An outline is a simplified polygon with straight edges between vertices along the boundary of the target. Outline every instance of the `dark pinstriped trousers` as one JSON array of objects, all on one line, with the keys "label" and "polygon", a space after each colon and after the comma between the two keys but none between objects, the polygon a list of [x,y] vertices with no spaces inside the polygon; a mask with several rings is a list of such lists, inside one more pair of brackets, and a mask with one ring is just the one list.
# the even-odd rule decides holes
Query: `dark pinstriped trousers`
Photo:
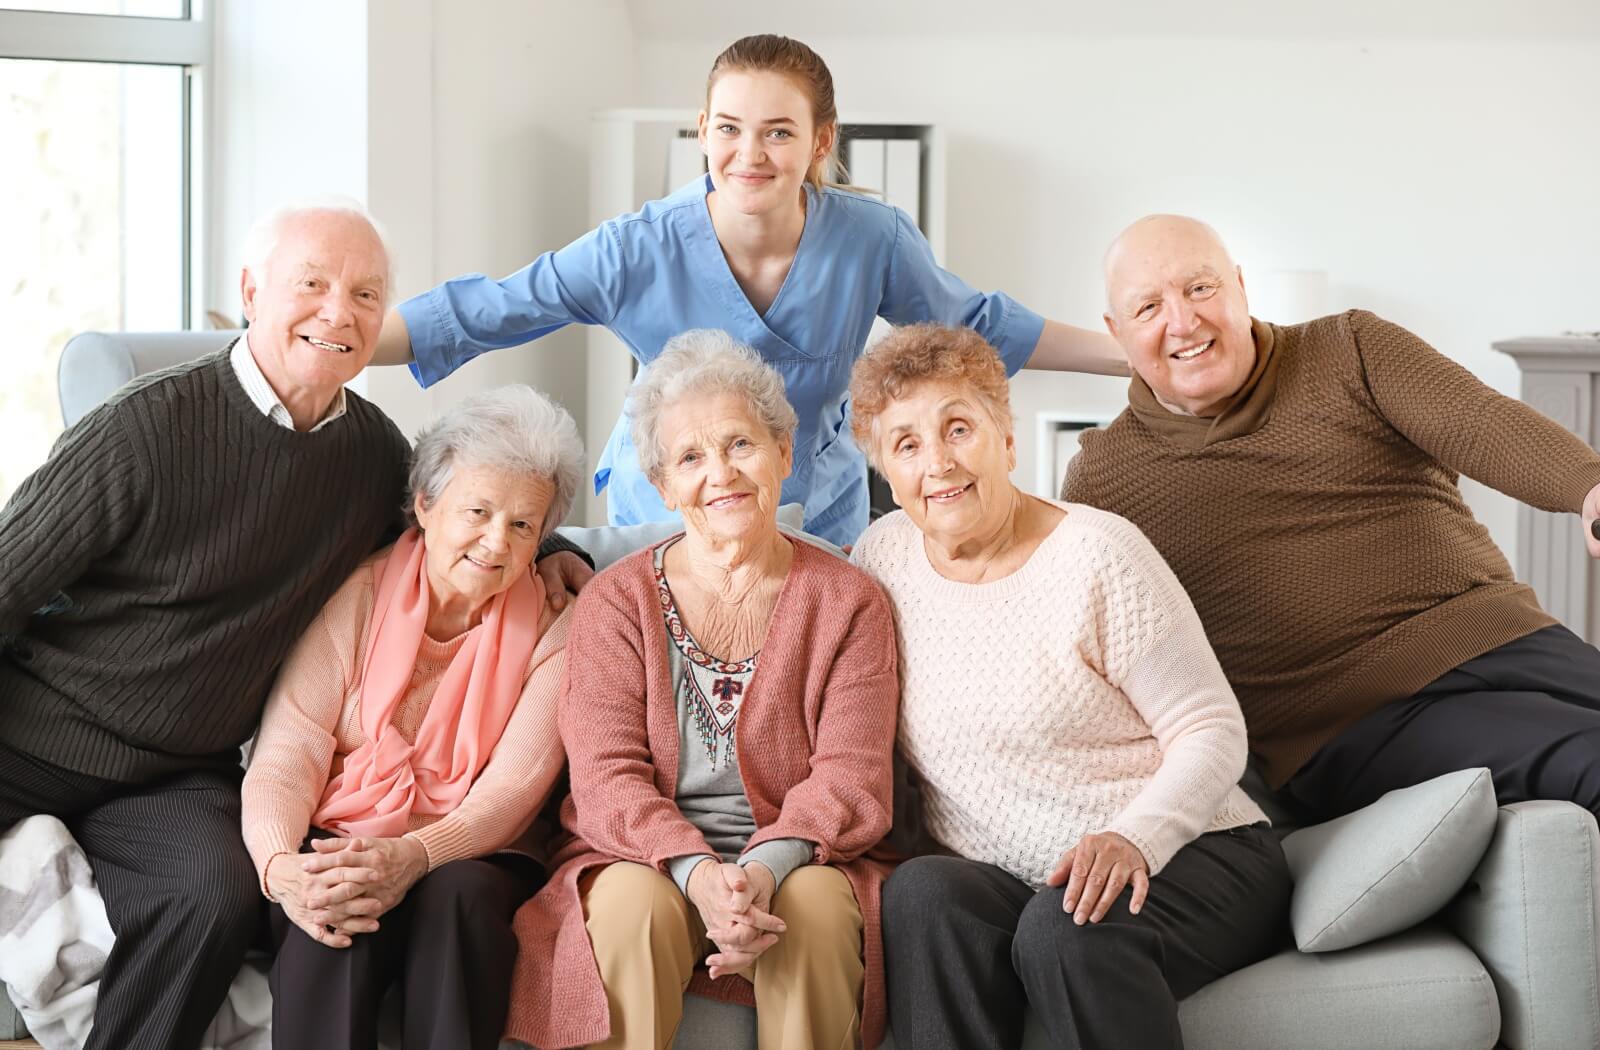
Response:
[{"label": "dark pinstriped trousers", "polygon": [[126,785],[65,770],[0,744],[0,829],[37,813],[61,817],[89,859],[116,941],[102,974],[94,1022],[85,1050],[193,1050],[219,1008],[265,913],[253,866],[240,839],[240,769],[220,768],[179,774],[148,785]]}]

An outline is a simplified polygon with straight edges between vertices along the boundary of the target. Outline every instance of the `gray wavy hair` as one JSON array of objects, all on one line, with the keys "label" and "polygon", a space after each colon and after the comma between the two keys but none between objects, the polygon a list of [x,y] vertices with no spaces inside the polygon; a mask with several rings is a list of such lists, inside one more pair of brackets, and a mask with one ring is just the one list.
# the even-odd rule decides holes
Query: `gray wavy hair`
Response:
[{"label": "gray wavy hair", "polygon": [[712,396],[726,393],[746,398],[756,419],[778,438],[792,444],[798,425],[798,416],[787,399],[783,379],[775,369],[760,358],[755,351],[720,329],[693,329],[673,337],[639,377],[627,397],[626,413],[630,420],[631,434],[642,470],[650,480],[658,480],[664,456],[659,434],[660,416],[666,408],[690,396]]},{"label": "gray wavy hair", "polygon": [[541,527],[541,540],[563,520],[574,502],[584,467],[584,450],[573,416],[551,399],[527,385],[510,385],[475,394],[456,404],[418,434],[409,477],[406,512],[413,525],[416,496],[421,495],[423,506],[431,506],[445,490],[458,466],[491,468],[514,474],[539,476],[553,481],[555,492]]}]

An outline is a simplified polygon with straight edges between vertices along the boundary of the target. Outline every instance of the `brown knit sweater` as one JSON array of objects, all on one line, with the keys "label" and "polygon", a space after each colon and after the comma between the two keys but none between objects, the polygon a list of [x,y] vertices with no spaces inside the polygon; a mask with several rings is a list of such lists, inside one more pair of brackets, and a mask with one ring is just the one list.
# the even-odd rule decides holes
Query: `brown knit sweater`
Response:
[{"label": "brown knit sweater", "polygon": [[1586,493],[1600,481],[1600,457],[1565,429],[1518,401],[1502,396],[1404,329],[1362,310],[1291,327],[1253,321],[1258,364],[1239,396],[1216,417],[1203,419],[1167,412],[1137,375],[1130,386],[1130,406],[1106,430],[1085,432],[1063,484],[1062,499],[1093,504],[1133,520],[1163,554],[1192,599],[1246,717],[1251,746],[1272,786],[1280,786],[1335,734],[1378,706],[1410,695],[1458,664],[1555,621],[1540,608],[1531,589],[1515,581],[1505,558],[1467,508],[1455,483],[1461,473],[1542,510],[1577,512]]}]

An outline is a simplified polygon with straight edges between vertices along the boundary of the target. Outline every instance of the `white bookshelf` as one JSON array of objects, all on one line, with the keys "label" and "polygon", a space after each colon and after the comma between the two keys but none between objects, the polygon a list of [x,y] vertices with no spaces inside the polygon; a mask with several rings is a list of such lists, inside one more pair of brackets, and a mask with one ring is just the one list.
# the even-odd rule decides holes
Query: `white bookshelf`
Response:
[{"label": "white bookshelf", "polygon": [[1033,494],[1042,498],[1054,500],[1058,498],[1066,467],[1078,450],[1078,438],[1085,430],[1106,427],[1116,416],[1102,412],[1068,409],[1036,413],[1036,472]]}]

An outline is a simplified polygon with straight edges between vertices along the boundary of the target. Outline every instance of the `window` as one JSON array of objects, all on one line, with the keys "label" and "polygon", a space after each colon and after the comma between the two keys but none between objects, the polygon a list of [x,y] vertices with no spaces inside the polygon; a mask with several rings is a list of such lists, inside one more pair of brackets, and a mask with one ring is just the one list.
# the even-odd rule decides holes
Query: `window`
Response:
[{"label": "window", "polygon": [[0,392],[0,502],[42,461],[61,430],[55,375],[61,348],[77,332],[92,330],[167,330],[185,328],[191,319],[194,231],[195,77],[209,50],[204,25],[188,20],[184,0],[32,0],[28,7],[54,10],[11,10],[21,4],[0,4],[0,155],[6,158],[5,194],[0,217],[0,306],[8,349]]}]

